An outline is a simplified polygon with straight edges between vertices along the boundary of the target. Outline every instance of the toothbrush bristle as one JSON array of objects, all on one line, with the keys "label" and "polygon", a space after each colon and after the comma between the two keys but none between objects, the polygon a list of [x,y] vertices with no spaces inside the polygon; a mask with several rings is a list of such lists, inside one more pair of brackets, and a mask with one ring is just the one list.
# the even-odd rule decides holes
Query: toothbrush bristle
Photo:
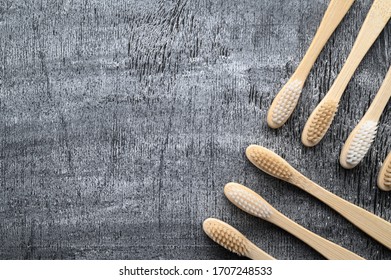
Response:
[{"label": "toothbrush bristle", "polygon": [[234,183],[230,183],[225,186],[224,191],[228,199],[240,208],[246,212],[259,218],[266,219],[270,218],[272,214],[272,210],[264,199],[257,194],[251,190],[239,184]]},{"label": "toothbrush bristle", "polygon": [[283,88],[275,101],[276,102],[272,112],[272,118],[273,122],[279,125],[283,124],[289,118],[297,103],[300,96],[302,90],[303,82],[297,79],[290,82],[288,82]]},{"label": "toothbrush bristle", "polygon": [[321,107],[315,109],[315,115],[311,121],[309,125],[308,131],[306,136],[308,141],[314,143],[318,143],[323,137],[325,135],[333,120],[338,108],[338,103],[333,101],[327,101],[319,106]]},{"label": "toothbrush bristle", "polygon": [[387,189],[391,189],[391,160],[390,160],[387,162],[389,163],[385,162],[386,166],[383,168],[385,168],[382,180],[383,180],[383,184]]},{"label": "toothbrush bristle", "polygon": [[390,162],[386,170],[384,177],[384,183],[386,187],[391,188],[391,162]]},{"label": "toothbrush bristle", "polygon": [[384,175],[384,185],[389,188],[391,188],[391,162],[390,162],[387,167],[386,171]]},{"label": "toothbrush bristle", "polygon": [[250,145],[246,150],[246,155],[250,161],[260,169],[269,174],[276,177],[281,179],[286,180],[290,179],[292,175],[289,164],[284,160],[280,157],[271,151],[267,149],[260,146],[254,145]]},{"label": "toothbrush bristle", "polygon": [[390,152],[387,157],[384,161],[378,175],[377,183],[379,188],[385,191],[391,191],[391,152]]},{"label": "toothbrush bristle", "polygon": [[377,133],[378,123],[373,121],[366,121],[360,128],[357,132],[352,140],[347,153],[347,157],[346,162],[351,165],[356,165],[363,159],[370,147]]},{"label": "toothbrush bristle", "polygon": [[228,250],[237,254],[240,256],[245,256],[247,253],[247,248],[246,244],[247,240],[245,236],[237,230],[231,226],[217,219],[211,218],[207,218],[203,223],[203,228],[206,234],[215,242],[222,246]]}]

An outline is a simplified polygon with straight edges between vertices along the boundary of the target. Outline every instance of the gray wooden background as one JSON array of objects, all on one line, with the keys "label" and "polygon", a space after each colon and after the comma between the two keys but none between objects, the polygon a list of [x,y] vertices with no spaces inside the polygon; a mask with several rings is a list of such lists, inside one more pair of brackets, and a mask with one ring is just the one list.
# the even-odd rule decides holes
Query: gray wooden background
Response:
[{"label": "gray wooden background", "polygon": [[391,252],[355,227],[331,209],[302,191],[257,170],[245,157],[244,150],[250,144],[258,144],[274,150],[300,171],[334,193],[386,219],[391,222],[391,193],[381,192],[376,185],[376,177],[383,160],[390,149],[390,112],[383,114],[378,136],[366,159],[355,170],[344,170],[338,163],[338,156],[345,140],[374,97],[391,63],[391,25],[387,26],[361,64],[348,87],[331,130],[316,148],[304,148],[299,139],[306,119],[330,87],[345,61],[372,1],[357,0],[322,52],[309,76],[297,109],[289,122],[280,130],[269,129],[265,121],[267,109],[276,93],[293,72],[308,48],[328,4],[328,0],[230,0],[165,1],[143,0],[68,0],[48,1],[0,0],[0,259],[241,259],[212,242],[202,231],[201,222],[208,217],[220,218],[234,226],[260,247],[278,259],[322,259],[322,256],[294,237],[273,225],[248,215],[231,204],[223,195],[223,186],[230,181],[242,183],[260,194],[276,208],[303,226],[369,259],[391,259]]}]

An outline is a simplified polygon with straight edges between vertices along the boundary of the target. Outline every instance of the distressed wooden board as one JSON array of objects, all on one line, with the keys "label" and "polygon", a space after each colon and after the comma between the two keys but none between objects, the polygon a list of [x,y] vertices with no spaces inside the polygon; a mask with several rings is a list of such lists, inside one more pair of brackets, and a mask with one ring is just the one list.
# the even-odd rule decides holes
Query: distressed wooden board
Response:
[{"label": "distressed wooden board", "polygon": [[308,149],[300,143],[300,134],[307,117],[326,93],[343,65],[372,1],[357,0],[321,54],[309,76],[297,109],[292,118],[281,130],[268,129],[265,121],[267,109],[276,93],[293,72],[308,47],[327,6],[327,0],[283,1],[252,0],[238,1],[133,1],[114,1],[82,0],[44,1],[1,0],[0,8],[0,259],[235,259],[239,257],[214,244],[202,231],[201,224],[206,217],[217,217],[236,227],[260,247],[278,259],[322,259],[321,255],[279,228],[248,215],[234,207],[223,195],[223,186],[230,181],[242,183],[258,192],[276,208],[305,227],[369,259],[391,259],[391,252],[356,228],[331,209],[302,191],[258,171],[243,155],[248,144],[258,144],[268,147],[284,157],[296,168],[332,192],[390,221],[391,217],[391,193],[381,192],[376,186],[377,171],[390,148],[390,113],[383,114],[377,139],[365,160],[354,170],[344,170],[338,163],[338,156],[343,143],[374,97],[391,63],[391,26],[387,26],[367,55],[348,86],[332,128],[319,146]]}]

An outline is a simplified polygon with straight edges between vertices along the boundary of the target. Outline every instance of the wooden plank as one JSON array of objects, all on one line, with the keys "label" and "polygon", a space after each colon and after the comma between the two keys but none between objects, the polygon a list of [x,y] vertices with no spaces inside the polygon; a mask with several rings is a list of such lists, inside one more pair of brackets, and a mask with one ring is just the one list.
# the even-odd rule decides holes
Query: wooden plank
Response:
[{"label": "wooden plank", "polygon": [[334,193],[391,222],[391,195],[376,188],[377,171],[390,148],[389,136],[391,132],[389,111],[383,115],[377,139],[365,160],[355,170],[344,170],[337,162],[343,143],[374,97],[391,63],[391,28],[387,26],[362,63],[348,86],[332,128],[318,147],[307,149],[300,142],[301,130],[308,116],[325,94],[342,67],[372,1],[357,1],[322,52],[309,76],[297,109],[288,123],[278,131],[267,128],[266,112],[274,96],[293,72],[308,47],[329,1],[257,1],[122,1],[67,0],[63,1],[2,1],[0,14],[0,259],[235,259],[239,257],[214,244],[203,232],[200,224],[208,217],[216,217],[233,225],[268,253],[279,259],[322,259],[321,255],[279,228],[250,216],[233,206],[223,195],[223,186],[230,181],[239,182],[259,193],[277,209],[303,226],[369,259],[391,259],[391,252],[353,226],[335,212],[302,191],[260,172],[245,158],[244,151],[249,144],[260,144],[275,151],[310,178]]}]

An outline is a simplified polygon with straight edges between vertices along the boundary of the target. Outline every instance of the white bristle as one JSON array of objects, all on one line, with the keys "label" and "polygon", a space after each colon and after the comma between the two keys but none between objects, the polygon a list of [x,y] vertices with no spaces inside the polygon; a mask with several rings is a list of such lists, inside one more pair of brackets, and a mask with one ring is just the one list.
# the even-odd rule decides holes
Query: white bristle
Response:
[{"label": "white bristle", "polygon": [[285,85],[281,93],[276,101],[276,104],[273,110],[272,117],[273,122],[277,124],[281,124],[286,121],[286,120],[290,115],[296,105],[301,93],[302,89],[303,82],[299,80],[295,80]]},{"label": "white bristle", "polygon": [[347,158],[346,160],[348,164],[354,165],[358,164],[364,157],[369,149],[376,135],[378,123],[373,121],[367,121],[362,125],[353,138],[347,152]]},{"label": "white bristle", "polygon": [[227,191],[227,195],[232,199],[234,203],[248,213],[255,216],[265,219],[270,218],[272,211],[268,205],[263,202],[263,200],[258,198],[257,196],[253,195],[246,191],[238,188],[229,188]]}]

